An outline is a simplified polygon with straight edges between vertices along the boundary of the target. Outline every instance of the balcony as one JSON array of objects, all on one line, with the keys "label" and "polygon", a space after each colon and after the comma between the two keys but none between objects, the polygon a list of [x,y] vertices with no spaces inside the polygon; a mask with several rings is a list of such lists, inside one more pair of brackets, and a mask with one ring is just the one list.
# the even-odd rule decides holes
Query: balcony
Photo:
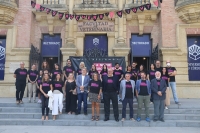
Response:
[{"label": "balcony", "polygon": [[175,4],[175,8],[178,13],[179,18],[184,22],[188,24],[196,23],[200,23],[200,9],[199,11],[200,5],[200,0],[176,0]]},{"label": "balcony", "polygon": [[77,13],[81,12],[84,13],[84,12],[87,13],[94,13],[94,9],[95,11],[95,13],[104,13],[108,11],[115,10],[117,10],[117,0],[75,0],[75,4],[74,11]]},{"label": "balcony", "polygon": [[16,0],[0,0],[0,24],[4,24],[4,25],[8,24],[13,21],[14,18],[16,13],[17,13],[18,9],[18,3],[17,5],[18,1]]},{"label": "balcony", "polygon": [[58,8],[59,10],[59,8],[63,10],[63,9],[66,10],[67,8],[67,1],[69,0],[36,0],[36,3],[40,4],[48,8]]},{"label": "balcony", "polygon": [[153,2],[153,0],[126,0],[125,7],[126,8],[130,8],[140,6],[146,4],[151,3],[152,5],[152,8],[158,8],[153,4],[152,4]]}]

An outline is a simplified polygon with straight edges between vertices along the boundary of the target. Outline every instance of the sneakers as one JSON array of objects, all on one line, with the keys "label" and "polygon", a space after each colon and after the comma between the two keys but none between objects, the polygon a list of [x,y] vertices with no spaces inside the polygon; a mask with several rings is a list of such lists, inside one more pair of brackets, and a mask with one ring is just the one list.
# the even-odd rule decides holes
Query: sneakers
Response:
[{"label": "sneakers", "polygon": [[165,122],[165,120],[164,119],[160,119],[161,122]]},{"label": "sneakers", "polygon": [[168,110],[168,108],[169,107],[165,106],[165,109]]},{"label": "sneakers", "polygon": [[139,123],[141,120],[141,118],[139,117],[136,119]]},{"label": "sneakers", "polygon": [[174,103],[180,105],[182,103],[178,102],[176,102]]},{"label": "sneakers", "polygon": [[23,104],[23,101],[21,99],[20,104]]},{"label": "sneakers", "polygon": [[16,103],[17,104],[21,103],[17,100]]},{"label": "sneakers", "polygon": [[125,119],[126,118],[122,118],[121,121],[123,122]]},{"label": "sneakers", "polygon": [[40,104],[41,102],[40,98],[37,103]]},{"label": "sneakers", "polygon": [[150,122],[151,121],[149,117],[147,117],[146,120],[148,122]]},{"label": "sneakers", "polygon": [[153,102],[150,102],[150,104],[153,104]]},{"label": "sneakers", "polygon": [[134,118],[130,118],[131,121],[135,121],[135,119]]}]

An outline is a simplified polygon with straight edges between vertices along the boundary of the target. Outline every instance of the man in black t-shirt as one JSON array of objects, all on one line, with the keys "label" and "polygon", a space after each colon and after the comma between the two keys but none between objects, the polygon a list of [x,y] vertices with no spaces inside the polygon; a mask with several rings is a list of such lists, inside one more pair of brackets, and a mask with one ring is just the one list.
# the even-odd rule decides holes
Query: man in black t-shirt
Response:
[{"label": "man in black t-shirt", "polygon": [[67,64],[63,69],[64,76],[64,80],[66,80],[69,74],[69,73],[73,73],[74,75],[74,69],[71,63],[71,60],[69,59],[67,59]]},{"label": "man in black t-shirt", "polygon": [[157,59],[155,66],[156,64],[156,66],[155,70],[160,72],[161,74],[162,72],[161,62],[158,60]]},{"label": "man in black t-shirt", "polygon": [[137,81],[137,77],[138,69],[136,67],[137,63],[135,62],[133,62],[132,65],[132,73],[131,80],[134,80],[136,82]]},{"label": "man in black t-shirt", "polygon": [[167,71],[170,79],[169,84],[169,85],[172,90],[173,96],[175,103],[176,104],[180,104],[178,100],[178,98],[176,90],[176,85],[175,76],[177,73],[176,68],[171,66],[171,64],[169,60],[166,62],[167,67]]},{"label": "man in black t-shirt", "polygon": [[104,103],[105,117],[104,121],[108,121],[109,120],[110,110],[110,100],[112,101],[114,116],[116,121],[118,122],[119,120],[119,114],[118,105],[117,92],[118,90],[116,86],[116,80],[119,80],[114,76],[113,75],[113,71],[112,69],[108,69],[108,75],[104,76],[102,80],[104,81],[102,82],[103,88],[103,93]]},{"label": "man in black t-shirt", "polygon": [[14,73],[14,78],[16,78],[16,83],[15,81],[16,89],[16,103],[19,104],[19,103],[23,104],[22,97],[23,99],[24,92],[26,85],[27,71],[28,70],[24,68],[24,64],[25,66],[24,62],[20,62],[20,68],[16,69]]}]

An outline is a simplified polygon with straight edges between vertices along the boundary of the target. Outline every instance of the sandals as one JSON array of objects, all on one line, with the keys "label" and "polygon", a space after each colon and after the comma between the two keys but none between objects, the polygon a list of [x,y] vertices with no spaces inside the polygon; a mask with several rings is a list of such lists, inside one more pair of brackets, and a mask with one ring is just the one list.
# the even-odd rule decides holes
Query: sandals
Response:
[{"label": "sandals", "polygon": [[96,119],[96,121],[99,121],[99,116],[97,116]]},{"label": "sandals", "polygon": [[95,120],[95,116],[92,116],[91,120],[94,121]]}]

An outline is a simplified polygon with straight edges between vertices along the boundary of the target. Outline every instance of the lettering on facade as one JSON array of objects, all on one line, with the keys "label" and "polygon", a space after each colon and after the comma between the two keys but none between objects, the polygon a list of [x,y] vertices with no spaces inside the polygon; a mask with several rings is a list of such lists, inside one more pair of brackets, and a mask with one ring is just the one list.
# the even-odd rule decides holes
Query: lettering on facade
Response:
[{"label": "lettering on facade", "polygon": [[78,22],[78,27],[77,25],[78,29],[78,32],[114,32],[114,22],[108,21],[98,21],[92,22],[86,21],[88,22],[82,21],[84,22]]},{"label": "lettering on facade", "polygon": [[149,42],[132,42],[133,45],[149,45]]},{"label": "lettering on facade", "polygon": [[191,70],[195,70],[199,71],[200,69],[200,63],[188,63],[188,69]]}]

